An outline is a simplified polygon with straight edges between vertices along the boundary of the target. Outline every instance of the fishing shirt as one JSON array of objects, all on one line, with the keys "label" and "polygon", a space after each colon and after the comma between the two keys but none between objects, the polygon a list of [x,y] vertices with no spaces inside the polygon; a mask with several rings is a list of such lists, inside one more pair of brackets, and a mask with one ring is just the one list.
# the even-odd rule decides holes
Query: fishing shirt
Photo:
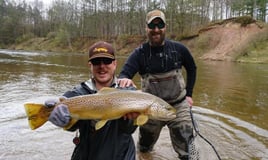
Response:
[{"label": "fishing shirt", "polygon": [[[72,131],[79,130],[79,136],[80,142],[76,145],[72,155],[72,160],[135,160],[135,155],[136,153],[134,141],[132,135],[137,127],[133,125],[133,120],[125,120],[122,118],[114,120],[111,120],[106,123],[105,126],[98,130],[95,130],[95,126],[96,120],[80,120],[69,129],[67,130]],[[78,96],[80,95],[93,94],[97,93],[93,79],[83,82],[72,90],[65,93],[63,96],[68,97],[68,98]],[[111,87],[115,88],[117,85],[114,77],[114,82]]]},{"label": "fishing shirt", "polygon": [[128,58],[121,71],[118,78],[127,78],[132,79],[137,72],[141,75],[147,74],[147,73],[151,74],[166,73],[175,69],[180,69],[185,68],[187,74],[186,81],[186,96],[192,97],[193,90],[196,78],[196,65],[192,56],[189,50],[182,44],[178,42],[166,39],[164,45],[162,46],[153,47],[149,45],[149,42],[144,43],[139,47],[134,50]]}]

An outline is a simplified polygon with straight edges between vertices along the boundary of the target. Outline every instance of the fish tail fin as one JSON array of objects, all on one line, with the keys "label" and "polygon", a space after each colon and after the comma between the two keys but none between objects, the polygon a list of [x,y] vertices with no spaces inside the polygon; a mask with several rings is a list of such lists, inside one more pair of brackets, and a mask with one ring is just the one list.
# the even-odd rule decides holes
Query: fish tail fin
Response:
[{"label": "fish tail fin", "polygon": [[33,130],[38,128],[48,121],[48,118],[50,114],[54,107],[49,108],[43,105],[44,104],[27,103],[25,104],[24,105],[25,111],[28,118],[29,125],[32,130]]}]

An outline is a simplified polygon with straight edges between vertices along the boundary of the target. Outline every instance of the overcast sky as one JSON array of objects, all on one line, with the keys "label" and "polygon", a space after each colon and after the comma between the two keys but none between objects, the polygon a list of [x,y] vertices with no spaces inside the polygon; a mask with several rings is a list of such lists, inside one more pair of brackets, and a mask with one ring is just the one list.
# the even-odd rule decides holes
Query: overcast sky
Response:
[{"label": "overcast sky", "polygon": [[[48,6],[55,0],[39,0],[37,1],[42,1],[44,5],[44,7]],[[28,2],[26,3],[32,4],[36,1],[34,0],[25,0]]]}]

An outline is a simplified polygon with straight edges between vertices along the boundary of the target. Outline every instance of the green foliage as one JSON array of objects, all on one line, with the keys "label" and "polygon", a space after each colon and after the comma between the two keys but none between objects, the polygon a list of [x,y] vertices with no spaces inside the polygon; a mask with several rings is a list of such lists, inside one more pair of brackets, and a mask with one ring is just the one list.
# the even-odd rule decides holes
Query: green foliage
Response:
[{"label": "green foliage", "polygon": [[250,41],[247,46],[241,46],[241,50],[238,51],[239,55],[236,59],[236,61],[241,62],[254,62],[258,63],[262,62],[263,63],[267,63],[268,61],[268,28],[266,27],[265,31],[261,32],[250,39]]},{"label": "green foliage", "polygon": [[[167,23],[167,37],[175,40],[188,39],[195,39],[194,47],[189,48],[196,48],[203,53],[217,45],[219,41],[219,37],[208,34],[201,35],[195,32],[213,20],[217,25],[225,24],[229,22],[235,22],[245,26],[258,20],[256,24],[260,21],[264,21],[267,16],[267,0],[224,0],[226,1],[218,0],[170,0],[166,1],[162,0],[149,0],[147,1],[139,0],[61,0],[53,1],[52,5],[45,9],[40,3],[32,3],[27,4],[28,1],[0,0],[0,42],[1,46],[8,45],[25,41],[32,37],[36,39],[27,44],[30,45],[39,38],[47,42],[43,46],[59,47],[59,49],[76,47],[79,48],[89,45],[88,40],[92,38],[99,39],[105,39],[113,43],[116,47],[125,49],[128,46],[128,50],[120,51],[123,53],[129,53],[129,50],[137,47],[137,42],[142,42],[146,40],[145,33],[145,16],[148,11],[154,9],[160,9],[165,12]],[[251,41],[250,48],[245,50],[241,49],[241,56],[252,55],[251,48],[256,49],[265,49],[265,44],[258,40]],[[73,41],[80,38],[86,41]],[[206,27],[204,32],[212,28]],[[134,38],[137,34],[141,37]],[[41,45],[36,43],[38,48]],[[43,35],[47,37],[42,39]],[[53,41],[46,41],[48,39]],[[259,38],[263,35],[259,35]],[[229,19],[223,20],[225,18]]]},{"label": "green foliage", "polygon": [[49,32],[46,37],[49,39],[53,39],[57,36],[57,32]]},{"label": "green foliage", "polygon": [[[231,19],[234,17],[243,16],[236,21],[244,26],[253,22],[254,19],[264,21],[267,16],[267,0],[245,0],[241,1],[237,0],[224,1],[220,0],[201,1],[195,0],[170,0],[166,1],[160,0],[150,0],[146,1],[140,0],[84,0],[59,0],[55,1],[46,9],[39,3],[28,3],[28,1],[0,0],[0,44],[9,45],[20,42],[31,36],[41,37],[45,36],[49,39],[54,39],[53,45],[62,46],[69,45],[67,46],[72,47],[71,41],[76,38],[82,38],[93,37],[97,39],[102,39],[106,38],[111,40],[116,37],[122,38],[118,44],[123,46],[132,42],[128,36],[139,35],[145,36],[145,19],[146,13],[150,10],[158,8],[165,12],[167,23],[167,36],[171,37],[177,40],[192,37],[197,35],[195,31],[208,23],[212,20],[222,20],[225,18]],[[208,37],[200,37],[198,44],[202,50],[206,50]]]},{"label": "green foliage", "polygon": [[35,37],[36,36],[32,33],[28,33],[26,34],[25,34],[17,38],[16,41],[17,44],[24,42]]},{"label": "green foliage", "polygon": [[256,20],[255,20],[250,16],[240,16],[242,17],[238,17],[234,19],[234,22],[242,24],[240,25],[244,27],[247,26],[249,24],[256,22]]},{"label": "green foliage", "polygon": [[64,45],[62,46],[68,45],[70,39],[70,35],[69,34],[66,30],[61,28],[62,29],[58,29],[60,30],[58,31],[54,40],[55,44],[60,45]]}]

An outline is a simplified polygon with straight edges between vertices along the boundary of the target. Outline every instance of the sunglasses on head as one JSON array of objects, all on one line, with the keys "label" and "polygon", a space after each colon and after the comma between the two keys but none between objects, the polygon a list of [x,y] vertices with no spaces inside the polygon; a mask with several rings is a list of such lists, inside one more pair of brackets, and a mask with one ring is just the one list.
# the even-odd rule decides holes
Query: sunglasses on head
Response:
[{"label": "sunglasses on head", "polygon": [[161,22],[157,23],[149,23],[148,26],[149,29],[155,29],[157,27],[159,29],[163,29],[165,27],[165,23]]},{"label": "sunglasses on head", "polygon": [[107,65],[111,64],[114,60],[115,59],[105,58],[96,58],[89,61],[94,65],[100,65],[102,63],[106,65]]}]

